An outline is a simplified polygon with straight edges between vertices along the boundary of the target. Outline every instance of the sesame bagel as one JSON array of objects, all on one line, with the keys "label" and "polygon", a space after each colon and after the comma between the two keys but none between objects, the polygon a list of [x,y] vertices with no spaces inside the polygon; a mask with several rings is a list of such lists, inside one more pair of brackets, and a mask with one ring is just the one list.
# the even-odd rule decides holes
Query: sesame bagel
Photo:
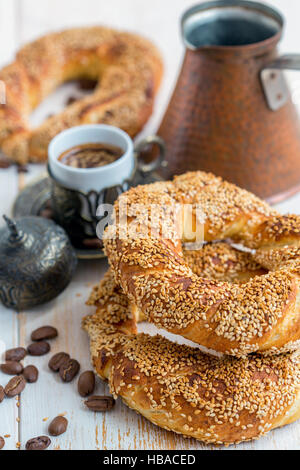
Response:
[{"label": "sesame bagel", "polygon": [[[6,90],[6,104],[0,105],[0,148],[12,159],[20,163],[31,161],[45,161],[47,157],[47,148],[50,141],[56,134],[65,129],[76,125],[92,123],[102,123],[114,125],[123,129],[133,137],[141,130],[151,114],[155,95],[162,77],[162,61],[156,48],[148,41],[136,35],[120,32],[104,27],[90,27],[86,28],[77,28],[47,35],[27,45],[18,53],[15,61],[0,71],[0,80],[4,82]],[[99,82],[93,94],[68,106],[63,112],[46,120],[39,128],[31,129],[29,123],[29,115],[36,106],[63,82],[85,77]]]},{"label": "sesame bagel", "polygon": [[[122,195],[116,203],[113,223],[107,229],[104,235],[105,249],[116,278],[124,292],[151,323],[216,351],[240,357],[254,352],[273,354],[298,349],[300,336],[299,277],[300,216],[281,216],[264,202],[248,192],[207,173],[195,172],[176,177],[173,182],[161,182],[146,186],[137,187]],[[183,255],[183,247],[198,239],[201,231],[204,240],[208,242],[230,238],[251,250],[253,259],[266,271],[244,283],[233,285],[226,280],[207,279],[201,275],[201,270],[195,271]],[[184,206],[190,211],[191,218],[184,217]],[[120,216],[125,206],[127,210],[125,218]],[[161,217],[159,221],[157,215],[159,211]]]},{"label": "sesame bagel", "polygon": [[100,284],[93,292],[88,304],[97,306],[97,312],[83,320],[83,327],[88,333],[90,337],[91,358],[96,372],[101,378],[108,380],[111,391],[116,398],[120,397],[128,406],[141,414],[153,423],[168,430],[212,444],[231,444],[258,438],[272,429],[292,422],[300,417],[300,372],[299,357],[295,354],[288,353],[281,355],[265,357],[254,354],[245,358],[237,358],[226,356],[220,358],[204,354],[200,349],[174,343],[159,335],[155,336],[137,332],[135,312],[128,298],[117,285],[111,272],[108,272]]}]

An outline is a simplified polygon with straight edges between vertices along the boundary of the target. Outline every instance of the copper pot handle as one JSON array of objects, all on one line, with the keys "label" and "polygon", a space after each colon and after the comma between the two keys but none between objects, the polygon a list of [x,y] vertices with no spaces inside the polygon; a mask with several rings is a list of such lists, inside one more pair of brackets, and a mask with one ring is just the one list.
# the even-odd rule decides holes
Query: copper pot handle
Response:
[{"label": "copper pot handle", "polygon": [[276,111],[285,105],[290,96],[289,89],[286,80],[282,71],[285,70],[300,70],[300,54],[286,54],[276,59],[272,62],[266,65],[261,71],[261,80],[266,100],[268,105],[271,110]]},{"label": "copper pot handle", "polygon": [[[150,135],[136,144],[135,147],[135,157],[136,155],[138,169],[144,176],[160,168],[161,167],[165,167],[167,163],[165,159],[165,155],[166,151],[165,144],[164,140],[160,137],[156,135]],[[149,163],[141,162],[143,161],[139,158],[142,150],[150,144],[156,144],[159,148],[159,154],[154,160]]]}]

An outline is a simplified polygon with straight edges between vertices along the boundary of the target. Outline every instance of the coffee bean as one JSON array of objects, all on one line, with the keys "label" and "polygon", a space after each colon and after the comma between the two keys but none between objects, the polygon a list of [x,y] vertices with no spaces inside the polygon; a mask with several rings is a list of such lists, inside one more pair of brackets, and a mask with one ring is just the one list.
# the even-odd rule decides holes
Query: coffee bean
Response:
[{"label": "coffee bean", "polygon": [[49,446],[51,443],[51,441],[49,437],[47,436],[41,436],[30,439],[26,444],[26,450],[44,450],[49,447]]},{"label": "coffee bean", "polygon": [[0,387],[0,403],[4,400],[5,396],[4,388],[1,386]]},{"label": "coffee bean", "polygon": [[5,169],[9,168],[12,164],[12,161],[7,158],[2,154],[0,154],[0,167],[1,169]]},{"label": "coffee bean", "polygon": [[6,351],[5,356],[5,360],[8,361],[21,361],[27,354],[27,350],[21,347],[17,347],[19,348],[14,348]]},{"label": "coffee bean", "polygon": [[57,337],[58,333],[57,329],[51,326],[43,326],[33,331],[31,335],[31,340],[34,341],[39,341],[48,339],[52,339],[56,337]]},{"label": "coffee bean", "polygon": [[3,437],[1,435],[0,437],[0,450],[4,448],[3,447],[5,446],[5,441]]},{"label": "coffee bean", "polygon": [[4,390],[7,397],[14,397],[20,394],[24,389],[26,385],[26,382],[23,376],[15,376],[9,381]]},{"label": "coffee bean", "polygon": [[17,168],[17,172],[20,173],[28,173],[29,169],[28,166],[24,165],[18,165]]},{"label": "coffee bean", "polygon": [[23,375],[24,377],[28,383],[33,383],[37,382],[39,373],[38,369],[33,365],[29,365],[24,368]]},{"label": "coffee bean", "polygon": [[57,416],[57,417],[53,419],[49,425],[48,430],[49,434],[52,436],[58,436],[66,432],[68,425],[68,421],[65,417],[61,416]]},{"label": "coffee bean", "polygon": [[38,341],[40,342],[33,343],[28,346],[27,350],[29,355],[36,356],[41,356],[47,354],[50,350],[50,345],[48,342],[44,341]]},{"label": "coffee bean", "polygon": [[95,375],[93,371],[84,371],[80,376],[78,382],[78,390],[79,394],[83,397],[85,397],[89,395],[94,392],[95,386]]},{"label": "coffee bean", "polygon": [[64,352],[60,352],[60,353],[55,354],[50,360],[48,364],[49,367],[52,371],[57,372],[59,371],[60,367],[70,359],[70,355]]},{"label": "coffee bean", "polygon": [[100,239],[96,238],[86,238],[88,239],[83,239],[82,243],[86,248],[91,249],[102,249],[104,245],[103,246],[103,242]]},{"label": "coffee bean", "polygon": [[109,396],[91,396],[85,401],[85,405],[92,411],[98,412],[111,410],[115,404],[115,401],[113,397]]},{"label": "coffee bean", "polygon": [[61,379],[65,382],[71,382],[75,377],[78,373],[80,369],[80,364],[74,359],[70,359],[62,365],[59,370],[59,372]]},{"label": "coffee bean", "polygon": [[0,368],[2,372],[8,375],[17,375],[22,373],[23,371],[23,366],[20,362],[14,361],[9,361],[1,365]]}]

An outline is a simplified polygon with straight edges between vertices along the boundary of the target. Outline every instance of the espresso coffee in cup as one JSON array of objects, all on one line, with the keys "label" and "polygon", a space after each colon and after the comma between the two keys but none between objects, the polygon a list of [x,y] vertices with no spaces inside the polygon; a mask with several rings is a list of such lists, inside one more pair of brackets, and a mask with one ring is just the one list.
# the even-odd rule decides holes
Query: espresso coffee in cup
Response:
[{"label": "espresso coffee in cup", "polygon": [[[48,168],[52,183],[52,206],[56,222],[63,226],[71,238],[73,245],[77,248],[86,250],[87,242],[94,243],[97,236],[96,230],[99,219],[97,212],[99,205],[112,205],[117,197],[134,183],[137,173],[142,174],[144,179],[163,164],[165,150],[163,140],[156,136],[150,136],[135,145],[129,135],[119,128],[102,124],[89,124],[68,129],[60,133],[51,141],[48,151],[49,155]],[[156,160],[145,164],[139,157],[145,147],[150,144],[158,145],[160,151]]]},{"label": "espresso coffee in cup", "polygon": [[112,163],[119,159],[124,154],[124,150],[121,147],[100,142],[98,143],[86,143],[77,145],[63,152],[59,157],[59,161],[65,165],[75,168],[82,168],[86,169],[91,168],[98,168]]},{"label": "espresso coffee in cup", "polygon": [[57,135],[51,142],[49,148],[49,170],[52,177],[56,182],[66,188],[86,193],[93,191],[99,192],[106,188],[122,184],[126,180],[131,178],[135,168],[135,157],[133,141],[125,132],[118,128],[102,124],[96,125],[90,124],[71,128],[64,131]]}]

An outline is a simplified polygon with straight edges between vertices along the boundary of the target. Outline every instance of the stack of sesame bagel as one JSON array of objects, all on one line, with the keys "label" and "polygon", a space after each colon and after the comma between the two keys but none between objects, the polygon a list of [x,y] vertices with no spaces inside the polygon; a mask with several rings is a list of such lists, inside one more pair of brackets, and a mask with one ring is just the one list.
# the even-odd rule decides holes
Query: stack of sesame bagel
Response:
[{"label": "stack of sesame bagel", "polygon": [[[97,307],[96,313],[84,319],[83,325],[90,335],[92,360],[97,373],[108,381],[113,394],[120,397],[131,407],[159,426],[209,443],[230,444],[257,438],[272,429],[292,422],[300,417],[300,365],[298,357],[300,334],[299,277],[300,233],[300,216],[290,215],[282,216],[255,196],[210,174],[195,172],[176,177],[173,181],[137,187],[122,195],[116,203],[113,222],[106,230],[104,240],[105,248],[111,267],[105,277],[92,293],[89,303]],[[194,347],[178,344],[160,336],[137,333],[137,322],[145,320],[196,343]],[[197,344],[221,353],[217,356],[204,353]],[[122,214],[123,206],[127,208],[126,217]],[[206,243],[199,246],[200,237]]]}]

